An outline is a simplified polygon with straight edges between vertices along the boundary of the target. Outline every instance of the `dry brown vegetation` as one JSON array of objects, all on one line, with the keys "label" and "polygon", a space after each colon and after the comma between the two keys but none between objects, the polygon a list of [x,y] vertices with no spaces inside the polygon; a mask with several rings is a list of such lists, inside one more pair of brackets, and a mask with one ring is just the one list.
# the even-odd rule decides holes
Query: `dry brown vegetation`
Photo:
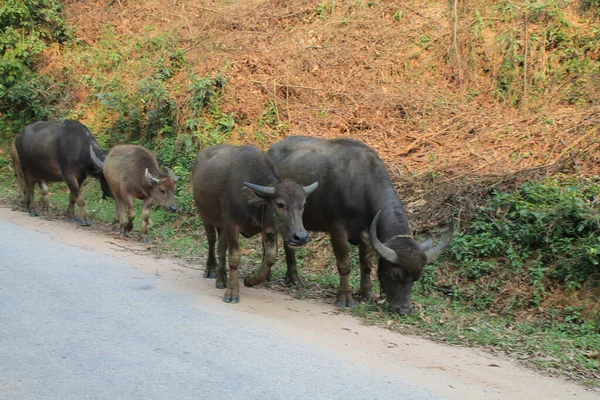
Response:
[{"label": "dry brown vegetation", "polygon": [[[559,49],[548,44],[548,16],[543,13],[534,18],[526,4],[481,0],[441,2],[277,0],[239,2],[150,0],[146,1],[67,1],[67,19],[74,27],[77,40],[93,47],[110,25],[121,41],[167,32],[176,36],[190,67],[179,72],[169,84],[184,87],[188,72],[207,77],[221,72],[228,80],[223,111],[235,113],[236,125],[233,141],[254,143],[264,148],[284,134],[357,138],[377,149],[399,186],[416,230],[443,221],[453,209],[472,209],[493,187],[500,188],[567,168],[572,173],[591,175],[600,173],[600,109],[598,104],[599,70],[569,73],[567,80],[557,81],[551,72],[560,66]],[[94,103],[84,101],[89,94],[83,85],[74,84],[72,101],[87,123],[96,128],[110,124],[110,116],[96,112]],[[578,2],[560,9],[574,38],[589,35],[592,18],[581,12]],[[282,127],[258,139],[251,135],[266,108],[271,105]],[[507,76],[514,80],[501,96],[497,92],[505,59],[516,54],[525,57]],[[45,71],[57,70],[71,62],[54,47],[46,52]],[[128,68],[126,64],[110,73],[133,85],[143,71]],[[584,59],[598,59],[598,47],[587,50]],[[573,103],[571,92],[584,90],[587,95]],[[74,75],[88,73],[74,65]],[[186,109],[182,107],[179,118],[185,120]]]}]

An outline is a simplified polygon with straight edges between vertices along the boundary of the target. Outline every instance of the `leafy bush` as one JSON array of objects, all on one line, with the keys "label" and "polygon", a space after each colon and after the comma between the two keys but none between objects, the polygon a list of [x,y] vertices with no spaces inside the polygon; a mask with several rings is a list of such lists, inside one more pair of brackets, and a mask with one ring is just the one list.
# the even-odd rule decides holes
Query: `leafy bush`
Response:
[{"label": "leafy bush", "polygon": [[61,1],[53,0],[4,0],[0,6],[0,26],[4,27],[0,33],[0,90],[0,130],[11,133],[20,129],[26,124],[38,119],[45,119],[52,115],[52,106],[59,98],[59,89],[49,77],[42,76],[34,72],[33,67],[36,58],[45,48],[48,43],[63,43],[71,37],[71,31],[61,15],[63,5]]},{"label": "leafy bush", "polygon": [[[576,180],[572,177],[525,183],[518,191],[510,193],[494,193],[485,206],[479,212],[468,232],[457,234],[451,243],[451,258],[456,268],[455,274],[446,278],[450,281],[458,275],[462,282],[459,300],[469,302],[479,308],[488,308],[494,303],[489,300],[490,295],[496,298],[495,302],[509,309],[542,305],[552,288],[561,287],[565,290],[582,288],[587,280],[594,275],[600,273],[600,185],[594,180]],[[454,285],[438,276],[437,288],[449,292]],[[433,287],[429,279],[426,286]]]}]

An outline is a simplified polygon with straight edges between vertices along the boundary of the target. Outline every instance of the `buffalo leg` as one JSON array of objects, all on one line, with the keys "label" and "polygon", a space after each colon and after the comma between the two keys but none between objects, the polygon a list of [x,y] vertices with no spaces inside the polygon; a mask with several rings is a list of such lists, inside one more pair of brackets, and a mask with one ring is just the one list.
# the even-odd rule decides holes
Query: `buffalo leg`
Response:
[{"label": "buffalo leg", "polygon": [[203,278],[216,278],[217,262],[215,252],[215,245],[217,241],[217,235],[216,228],[212,225],[206,223],[204,224],[205,232],[207,237],[209,249],[208,250],[208,255],[206,269]]},{"label": "buffalo leg", "polygon": [[72,193],[74,192],[70,192],[69,199],[69,204],[67,210],[67,217],[69,222],[74,222],[78,220],[75,216],[75,210],[76,196]]},{"label": "buffalo leg", "polygon": [[365,244],[361,242],[359,246],[359,258],[361,274],[360,283],[360,297],[364,300],[368,300],[372,299],[373,295],[372,291],[371,274],[372,267],[371,260],[368,256],[368,252],[367,248]]},{"label": "buffalo leg", "polygon": [[141,218],[142,216],[141,231],[141,242],[146,243],[148,242],[148,222],[150,214],[153,201],[152,197],[147,197],[149,198],[144,199],[143,204]]},{"label": "buffalo leg", "polygon": [[78,190],[77,197],[77,203],[80,219],[80,226],[91,226],[92,224],[91,220],[90,220],[85,208],[85,204],[83,191],[81,189],[83,182],[84,178],[77,181],[77,186]]},{"label": "buffalo leg", "polygon": [[297,271],[296,251],[285,244],[284,243],[284,248],[286,259],[287,268],[286,277],[286,284],[303,286],[302,282]]},{"label": "buffalo leg", "polygon": [[36,210],[34,205],[35,185],[35,181],[30,177],[26,177],[26,194],[25,199],[26,209],[22,211],[29,211],[30,216],[39,216],[39,214]]},{"label": "buffalo leg", "polygon": [[87,220],[89,219],[85,210],[85,200],[84,202],[83,194],[80,189],[81,182],[76,180],[73,176],[68,175],[64,178],[71,193],[69,200],[69,205],[67,211],[67,215],[70,221],[76,221],[74,209],[75,207],[75,203],[77,203],[79,210],[80,220],[80,225],[85,226],[91,225],[91,221]]},{"label": "buffalo leg", "polygon": [[83,191],[80,191],[77,198],[77,205],[79,210],[80,220],[80,225],[83,226],[90,226],[93,224],[92,223],[85,209],[85,205],[84,196],[82,192]]},{"label": "buffalo leg", "polygon": [[127,218],[127,222],[125,222],[123,218],[122,222],[121,231],[125,237],[129,237],[131,231],[133,227],[133,222],[135,218],[135,211],[133,203],[133,199],[131,196],[127,196],[123,201],[123,204]]},{"label": "buffalo leg", "polygon": [[340,278],[340,285],[338,290],[336,304],[338,308],[354,307],[356,304],[352,297],[349,284],[350,264],[347,235],[346,231],[342,228],[336,227],[330,230],[332,245]]},{"label": "buffalo leg", "polygon": [[261,266],[257,271],[253,271],[252,273],[245,277],[244,282],[245,286],[251,287],[264,282],[267,277],[271,272],[271,268],[276,259],[278,247],[277,244],[277,234],[274,233],[268,234],[262,232],[263,254],[263,258]]},{"label": "buffalo leg", "polygon": [[115,205],[115,210],[113,220],[113,229],[112,227],[113,232],[119,232],[121,223],[124,223],[124,211],[122,203],[118,197],[114,195]]},{"label": "buffalo leg", "polygon": [[48,197],[49,190],[47,185],[45,181],[40,181],[39,184],[41,192],[41,196],[40,201],[42,211],[46,211],[45,212],[49,211],[50,207],[50,203]]},{"label": "buffalo leg", "polygon": [[226,236],[229,255],[229,276],[227,280],[227,285],[223,301],[227,303],[239,303],[239,292],[238,269],[241,257],[239,246],[239,234],[236,230],[230,231],[225,230],[224,235]]},{"label": "buffalo leg", "polygon": [[227,239],[222,230],[218,230],[219,235],[218,242],[218,266],[216,274],[216,288],[220,289],[224,289],[228,280],[227,276],[226,265],[226,254],[228,246],[227,245]]}]

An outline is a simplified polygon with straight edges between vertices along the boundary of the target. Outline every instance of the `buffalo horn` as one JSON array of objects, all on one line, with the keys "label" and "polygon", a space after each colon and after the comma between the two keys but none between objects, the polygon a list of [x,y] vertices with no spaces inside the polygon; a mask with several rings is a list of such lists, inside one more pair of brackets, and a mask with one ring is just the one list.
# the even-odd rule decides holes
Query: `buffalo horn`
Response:
[{"label": "buffalo horn", "polygon": [[247,187],[251,189],[257,194],[261,194],[267,196],[273,196],[275,193],[275,189],[274,187],[266,186],[262,186],[254,184],[247,182],[243,182],[243,184]]},{"label": "buffalo horn", "polygon": [[383,258],[389,262],[394,264],[398,263],[398,257],[396,253],[391,249],[386,246],[380,242],[377,236],[377,227],[378,221],[381,211],[380,209],[375,216],[371,224],[370,228],[369,233],[371,244],[375,251]]},{"label": "buffalo horn", "polygon": [[426,238],[420,245],[421,250],[425,252],[426,251],[430,250],[433,246],[434,242],[434,239],[432,235],[428,232],[426,234]]},{"label": "buffalo horn", "polygon": [[175,183],[176,182],[179,180],[179,177],[174,175],[174,171],[169,168],[165,167],[165,172],[166,172],[168,177],[172,179]]},{"label": "buffalo horn", "polygon": [[454,227],[454,218],[452,218],[450,222],[450,226],[445,235],[441,238],[440,243],[436,246],[427,250],[425,250],[425,254],[427,258],[427,263],[430,263],[436,260],[442,253],[446,249],[450,242],[453,235]]},{"label": "buffalo horn", "polygon": [[145,170],[145,175],[146,179],[150,182],[151,186],[153,184],[159,183],[160,181],[160,180],[152,176],[152,175],[149,171],[147,167]]},{"label": "buffalo horn", "polygon": [[305,193],[306,196],[310,195],[313,191],[317,189],[318,185],[318,183],[316,180],[314,183],[308,186],[303,187],[303,189]]},{"label": "buffalo horn", "polygon": [[102,170],[104,165],[103,161],[100,160],[95,153],[91,144],[90,145],[90,155],[92,160],[96,165],[96,166]]}]

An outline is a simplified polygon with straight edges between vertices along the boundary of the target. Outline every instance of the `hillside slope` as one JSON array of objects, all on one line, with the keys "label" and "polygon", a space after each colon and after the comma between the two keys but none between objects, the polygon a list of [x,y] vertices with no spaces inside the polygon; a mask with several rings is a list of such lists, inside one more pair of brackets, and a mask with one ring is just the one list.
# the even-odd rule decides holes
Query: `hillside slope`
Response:
[{"label": "hillside slope", "polygon": [[[453,207],[469,207],[470,201],[459,200],[517,171],[526,170],[541,176],[569,166],[571,172],[587,175],[600,173],[599,141],[600,29],[594,8],[585,8],[586,3],[554,1],[536,3],[482,0],[454,3],[359,0],[350,1],[316,0],[227,2],[150,0],[142,1],[66,1],[67,20],[74,28],[75,42],[68,46],[55,45],[44,52],[41,72],[68,86],[57,113],[82,119],[106,144],[139,139],[173,146],[173,151],[194,153],[198,147],[223,141],[254,143],[264,147],[288,134],[359,138],[378,150],[403,190],[409,209],[416,210],[416,223],[427,226],[446,217]],[[423,204],[437,201],[450,205],[434,212],[419,212]],[[426,193],[417,194],[425,182],[436,183]],[[562,163],[571,155],[574,162]],[[516,181],[531,178],[527,173]]]}]

